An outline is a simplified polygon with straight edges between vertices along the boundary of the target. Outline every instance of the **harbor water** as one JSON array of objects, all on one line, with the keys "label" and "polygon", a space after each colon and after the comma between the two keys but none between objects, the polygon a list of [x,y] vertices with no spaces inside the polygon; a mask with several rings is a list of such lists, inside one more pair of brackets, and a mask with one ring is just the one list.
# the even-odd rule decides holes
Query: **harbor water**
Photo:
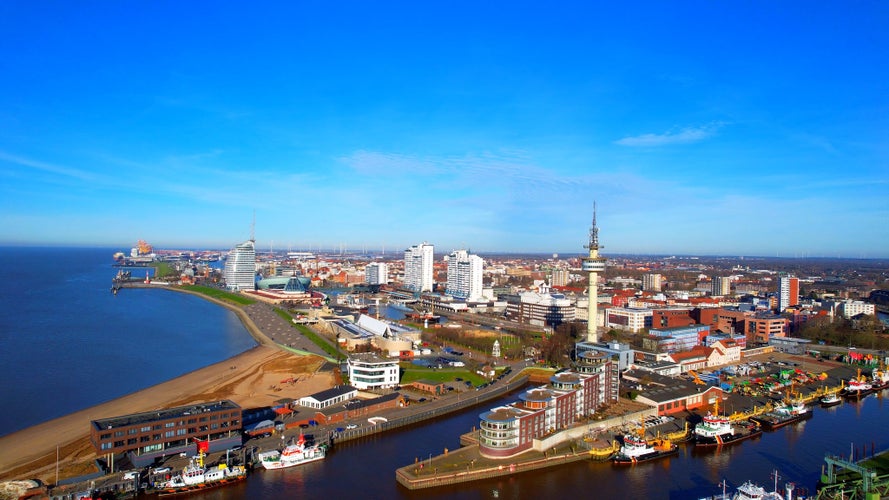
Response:
[{"label": "harbor water", "polygon": [[[197,297],[159,290],[125,289],[115,296],[110,293],[111,279],[117,271],[110,265],[114,249],[60,249],[0,248],[0,277],[6,285],[0,292],[3,307],[0,313],[0,377],[0,399],[8,410],[14,400],[16,410],[0,413],[0,434],[12,432],[164,381],[247,350],[255,344],[234,314]],[[889,449],[889,435],[881,431],[889,413],[885,399],[875,395],[858,402],[827,409],[816,408],[814,418],[723,449],[699,451],[688,445],[681,446],[678,457],[621,468],[608,463],[580,462],[518,475],[426,490],[409,491],[395,483],[395,469],[459,447],[459,435],[478,425],[478,413],[498,404],[515,401],[514,395],[424,424],[361,440],[337,445],[324,460],[291,469],[255,472],[246,482],[192,497],[217,499],[327,497],[458,499],[496,498],[501,499],[556,498],[579,494],[596,498],[695,499],[720,492],[723,479],[731,490],[749,479],[772,490],[772,473],[778,470],[780,487],[789,480],[813,493],[826,453],[847,456]]]}]

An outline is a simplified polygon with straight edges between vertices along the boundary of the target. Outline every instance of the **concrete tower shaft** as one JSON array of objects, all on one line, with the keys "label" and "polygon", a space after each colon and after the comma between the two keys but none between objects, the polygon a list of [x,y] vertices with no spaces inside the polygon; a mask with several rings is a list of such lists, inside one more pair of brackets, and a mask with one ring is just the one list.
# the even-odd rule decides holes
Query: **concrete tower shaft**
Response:
[{"label": "concrete tower shaft", "polygon": [[594,210],[591,228],[589,234],[590,239],[589,244],[584,246],[590,251],[588,257],[582,260],[582,271],[587,272],[589,276],[588,299],[588,315],[587,342],[598,342],[598,306],[597,302],[598,296],[598,289],[597,285],[598,277],[598,273],[605,273],[607,259],[598,256],[600,247],[598,237],[598,230],[596,216],[596,205],[594,202]]}]

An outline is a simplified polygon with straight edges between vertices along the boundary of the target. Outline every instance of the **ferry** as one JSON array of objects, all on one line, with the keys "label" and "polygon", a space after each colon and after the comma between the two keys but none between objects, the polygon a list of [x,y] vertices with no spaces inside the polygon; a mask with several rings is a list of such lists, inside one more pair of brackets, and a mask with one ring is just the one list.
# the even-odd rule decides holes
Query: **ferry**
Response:
[{"label": "ferry", "polygon": [[247,478],[247,470],[243,465],[231,466],[224,464],[220,464],[214,468],[205,468],[203,461],[204,455],[202,451],[196,456],[192,458],[187,466],[168,480],[160,484],[157,492],[159,497],[187,494],[203,491],[235,483]]},{"label": "ferry", "polygon": [[287,468],[324,459],[326,454],[326,446],[316,444],[308,445],[303,435],[300,434],[298,441],[285,446],[282,450],[274,450],[258,453],[257,457],[261,465],[268,470]]}]

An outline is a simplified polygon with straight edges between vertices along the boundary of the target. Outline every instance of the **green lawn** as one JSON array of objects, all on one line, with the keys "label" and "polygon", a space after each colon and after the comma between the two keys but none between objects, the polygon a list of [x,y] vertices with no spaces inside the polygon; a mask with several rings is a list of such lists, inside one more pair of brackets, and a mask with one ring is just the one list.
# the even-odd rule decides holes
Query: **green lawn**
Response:
[{"label": "green lawn", "polygon": [[239,305],[247,305],[255,303],[255,300],[249,298],[242,295],[228,292],[215,288],[198,285],[183,285],[182,288],[193,292],[202,294],[212,298],[225,301]]},{"label": "green lawn", "polygon": [[402,370],[403,370],[400,383],[403,385],[418,380],[425,380],[448,383],[448,382],[463,383],[455,381],[456,378],[461,378],[465,381],[470,381],[475,387],[488,381],[479,375],[471,372],[465,369],[455,368],[449,368],[437,369],[422,367],[408,363],[401,363]]}]

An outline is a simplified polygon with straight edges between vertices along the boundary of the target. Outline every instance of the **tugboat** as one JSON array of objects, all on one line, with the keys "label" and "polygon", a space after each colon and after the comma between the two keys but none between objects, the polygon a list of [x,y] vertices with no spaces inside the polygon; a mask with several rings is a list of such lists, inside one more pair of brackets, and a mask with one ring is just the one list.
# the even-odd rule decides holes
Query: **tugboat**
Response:
[{"label": "tugboat", "polygon": [[717,401],[714,405],[714,413],[708,413],[703,419],[701,423],[697,424],[694,431],[695,437],[695,444],[700,447],[717,446],[732,444],[751,437],[757,436],[762,434],[762,429],[758,423],[749,421],[733,424],[728,417],[719,415],[719,406]]},{"label": "tugboat", "polygon": [[889,388],[889,371],[885,370],[882,365],[880,369],[875,368],[872,373],[872,380],[871,385],[875,392],[878,392],[884,389]]},{"label": "tugboat", "polygon": [[767,430],[774,430],[784,426],[798,422],[812,417],[813,414],[810,408],[799,402],[790,402],[783,405],[770,412],[757,416],[751,418],[762,425]]},{"label": "tugboat", "polygon": [[643,425],[638,431],[626,434],[623,438],[623,444],[617,454],[613,459],[613,463],[617,465],[624,465],[640,463],[670,456],[678,453],[678,445],[672,443],[669,439],[659,438],[649,441],[644,438],[645,430]]},{"label": "tugboat", "polygon": [[257,456],[262,466],[266,469],[280,469],[299,465],[324,459],[326,452],[326,447],[318,444],[308,445],[303,434],[300,434],[297,442],[289,444],[281,450],[273,450],[260,453]]}]

